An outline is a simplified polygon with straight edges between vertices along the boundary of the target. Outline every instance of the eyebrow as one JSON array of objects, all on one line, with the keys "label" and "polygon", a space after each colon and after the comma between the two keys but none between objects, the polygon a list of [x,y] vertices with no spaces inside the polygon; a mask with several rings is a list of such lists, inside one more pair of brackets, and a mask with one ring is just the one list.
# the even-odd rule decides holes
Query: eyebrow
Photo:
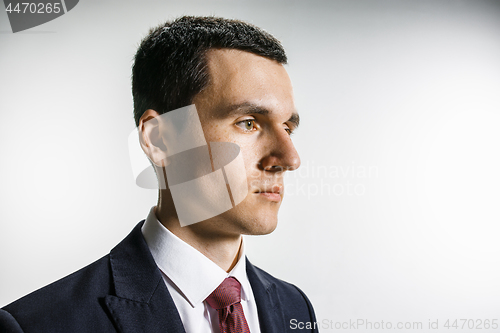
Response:
[{"label": "eyebrow", "polygon": [[[224,112],[225,116],[230,117],[238,115],[250,115],[252,114],[269,115],[271,112],[267,109],[252,103],[245,102],[243,103],[231,105],[224,110],[227,112]],[[299,126],[300,120],[299,114],[295,110],[287,121],[292,124],[295,130]]]}]

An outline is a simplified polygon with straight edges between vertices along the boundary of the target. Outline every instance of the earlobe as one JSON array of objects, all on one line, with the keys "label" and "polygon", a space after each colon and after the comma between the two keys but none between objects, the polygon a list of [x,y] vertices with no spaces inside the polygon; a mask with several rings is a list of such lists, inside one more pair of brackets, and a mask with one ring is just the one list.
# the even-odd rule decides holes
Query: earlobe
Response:
[{"label": "earlobe", "polygon": [[164,140],[161,134],[160,124],[161,118],[155,110],[149,109],[144,112],[144,113],[140,119],[138,128],[140,144],[142,149],[148,157],[156,166],[161,167],[166,166],[167,150]]}]

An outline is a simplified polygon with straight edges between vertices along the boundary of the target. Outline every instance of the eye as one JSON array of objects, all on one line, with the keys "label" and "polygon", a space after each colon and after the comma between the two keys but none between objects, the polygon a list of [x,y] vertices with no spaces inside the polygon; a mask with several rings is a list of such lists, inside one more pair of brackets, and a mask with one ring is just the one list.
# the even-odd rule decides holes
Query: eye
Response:
[{"label": "eye", "polygon": [[255,128],[255,119],[246,119],[235,124],[239,127],[246,131],[253,131]]}]

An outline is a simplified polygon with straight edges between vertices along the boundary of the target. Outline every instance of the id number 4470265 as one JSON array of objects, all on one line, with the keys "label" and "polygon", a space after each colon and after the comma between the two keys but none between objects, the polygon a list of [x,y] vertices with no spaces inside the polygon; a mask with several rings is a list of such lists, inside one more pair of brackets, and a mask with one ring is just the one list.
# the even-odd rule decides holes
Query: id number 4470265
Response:
[{"label": "id number 4470265", "polygon": [[17,3],[13,9],[12,3],[8,3],[6,10],[9,14],[14,13],[21,14],[25,14],[29,13],[34,14],[49,14],[54,13],[56,14],[61,12],[60,3]]},{"label": "id number 4470265", "polygon": [[498,319],[456,319],[453,321],[448,319],[443,326],[448,329],[498,329]]}]

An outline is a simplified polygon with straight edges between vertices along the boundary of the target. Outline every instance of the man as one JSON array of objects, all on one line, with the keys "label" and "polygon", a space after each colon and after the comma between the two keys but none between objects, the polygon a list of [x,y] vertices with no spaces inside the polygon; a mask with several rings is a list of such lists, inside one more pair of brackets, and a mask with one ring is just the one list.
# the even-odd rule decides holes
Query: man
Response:
[{"label": "man", "polygon": [[[135,120],[139,130],[141,146],[151,160],[160,181],[158,206],[152,208],[145,221],[141,221],[131,233],[105,257],[82,269],[3,308],[0,312],[0,332],[146,332],[293,332],[290,322],[315,323],[315,315],[309,300],[297,287],[277,279],[254,266],[245,258],[242,234],[256,235],[272,233],[277,223],[277,213],[283,197],[283,172],[299,168],[300,160],[289,136],[298,125],[299,118],[294,106],[291,83],[284,67],[286,56],[280,42],[267,33],[244,22],[210,17],[183,17],[152,30],[142,42],[136,54],[132,78]],[[171,176],[166,171],[172,162],[172,131],[190,131],[188,124],[182,129],[165,130],[162,117],[190,105],[194,105],[206,143],[228,142],[238,145],[243,159],[242,173],[246,173],[245,197],[230,209],[207,219],[186,225],[181,224]],[[314,328],[302,331],[318,331]],[[210,188],[205,194],[210,196]]]}]

